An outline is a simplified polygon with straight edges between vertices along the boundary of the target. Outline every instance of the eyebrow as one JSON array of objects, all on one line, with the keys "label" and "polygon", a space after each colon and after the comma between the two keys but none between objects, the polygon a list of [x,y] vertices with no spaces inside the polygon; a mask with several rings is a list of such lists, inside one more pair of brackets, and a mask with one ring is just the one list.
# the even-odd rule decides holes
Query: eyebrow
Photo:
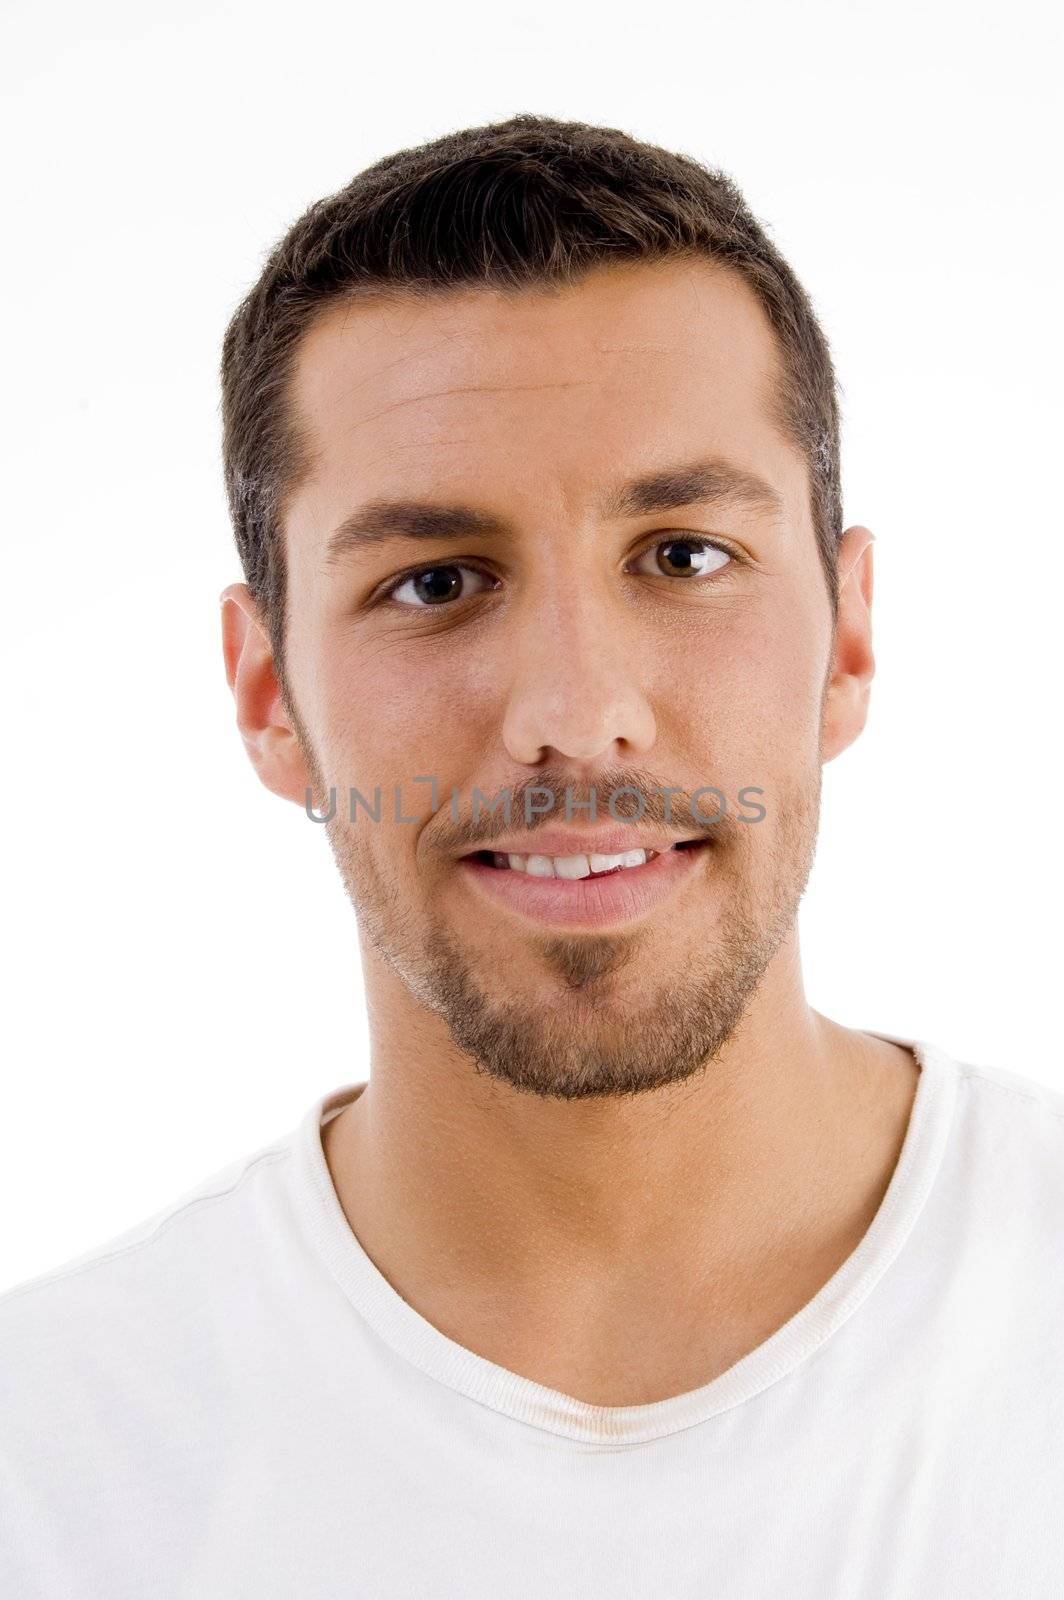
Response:
[{"label": "eyebrow", "polygon": [[[597,504],[602,519],[635,518],[701,504],[730,504],[777,517],[785,511],[782,497],[760,476],[717,458],[648,472],[611,489]],[[429,501],[380,498],[368,502],[345,518],[329,537],[325,562],[331,565],[360,550],[399,539],[418,541],[474,536],[513,539],[516,529],[508,519],[465,505],[441,505]]]}]

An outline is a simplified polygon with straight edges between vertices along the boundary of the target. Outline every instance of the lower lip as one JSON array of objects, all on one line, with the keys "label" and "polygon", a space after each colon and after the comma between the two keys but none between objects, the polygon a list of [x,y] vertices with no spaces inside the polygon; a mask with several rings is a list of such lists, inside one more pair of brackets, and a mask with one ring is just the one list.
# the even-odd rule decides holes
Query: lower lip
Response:
[{"label": "lower lip", "polygon": [[639,867],[619,870],[599,876],[573,880],[532,876],[520,870],[493,867],[473,857],[462,858],[457,864],[475,889],[533,921],[571,926],[602,927],[630,922],[646,915],[702,866],[712,846],[704,844],[692,849],[663,851]]}]

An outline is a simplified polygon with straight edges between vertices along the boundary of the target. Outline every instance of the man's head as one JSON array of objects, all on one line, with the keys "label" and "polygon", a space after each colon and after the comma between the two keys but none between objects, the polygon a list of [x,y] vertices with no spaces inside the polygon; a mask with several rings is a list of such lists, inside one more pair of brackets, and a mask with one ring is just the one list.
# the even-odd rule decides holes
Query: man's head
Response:
[{"label": "man's head", "polygon": [[[304,215],[276,249],[226,335],[222,377],[227,484],[247,585],[226,591],[225,654],[248,750],[265,784],[294,801],[338,793],[329,833],[365,942],[486,1072],[519,1088],[563,1097],[632,1092],[687,1078],[724,1046],[791,932],[816,845],[821,764],[849,744],[863,726],[871,670],[869,534],[840,528],[837,415],[830,355],[803,291],[726,178],[614,131],[523,116],[384,160]],[[492,848],[588,834],[588,811],[565,815],[563,794],[606,796],[629,784],[644,800],[633,842],[700,837],[680,872],[672,859],[632,870],[632,884],[676,874],[655,902],[618,912],[613,880],[597,922],[539,915],[486,879]],[[530,830],[522,801],[531,785],[556,795],[559,807]],[[720,822],[708,830],[689,801],[708,786],[725,796]],[[474,809],[473,792],[514,797],[513,826]],[[385,798],[380,822],[346,810],[351,789]],[[758,789],[762,820],[740,816],[743,790]],[[437,812],[415,778],[436,779]]]}]

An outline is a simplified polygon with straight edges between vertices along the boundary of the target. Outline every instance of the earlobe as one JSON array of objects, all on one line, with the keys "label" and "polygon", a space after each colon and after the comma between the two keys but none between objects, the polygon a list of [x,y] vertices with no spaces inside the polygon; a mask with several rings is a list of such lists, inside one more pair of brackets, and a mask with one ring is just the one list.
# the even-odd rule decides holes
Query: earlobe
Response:
[{"label": "earlobe", "polygon": [[838,548],[839,588],[833,654],[823,699],[821,723],[821,761],[828,762],[852,744],[865,726],[875,665],[872,643],[871,610],[873,587],[872,534],[864,527],[848,528]]},{"label": "earlobe", "polygon": [[248,757],[266,789],[303,806],[310,780],[297,736],[284,708],[268,635],[257,605],[246,584],[232,584],[220,595],[223,654],[227,679],[236,703],[236,720]]}]

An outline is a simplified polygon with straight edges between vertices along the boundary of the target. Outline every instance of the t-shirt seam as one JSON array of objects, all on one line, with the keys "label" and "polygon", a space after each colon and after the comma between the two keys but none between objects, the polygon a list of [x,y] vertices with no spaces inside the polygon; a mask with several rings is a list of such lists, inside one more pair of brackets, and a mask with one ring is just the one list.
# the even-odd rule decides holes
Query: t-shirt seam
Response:
[{"label": "t-shirt seam", "polygon": [[[1064,1120],[1064,1108],[1054,1107],[1039,1095],[1004,1083],[974,1067],[967,1066],[961,1069],[961,1077],[973,1080],[1012,1097],[1021,1099],[1040,1108],[1059,1120]],[[1048,1092],[1053,1093],[1052,1089],[1046,1085]]]},{"label": "t-shirt seam", "polygon": [[38,1290],[42,1290],[123,1257],[157,1241],[170,1225],[196,1207],[227,1198],[236,1192],[253,1173],[262,1167],[284,1159],[290,1155],[289,1147],[273,1148],[250,1160],[228,1187],[208,1194],[195,1196],[166,1213],[147,1236],[68,1268],[58,1268],[21,1286],[16,1285],[0,1295],[0,1310],[6,1303]]}]

